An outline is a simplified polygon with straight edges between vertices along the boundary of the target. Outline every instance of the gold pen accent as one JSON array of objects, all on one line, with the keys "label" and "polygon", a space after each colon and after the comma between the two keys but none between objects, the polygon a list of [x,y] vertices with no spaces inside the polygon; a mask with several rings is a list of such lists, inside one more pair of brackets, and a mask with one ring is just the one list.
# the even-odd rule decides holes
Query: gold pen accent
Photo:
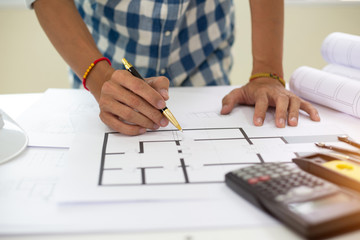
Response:
[{"label": "gold pen accent", "polygon": [[124,57],[122,60],[123,64],[128,71],[131,67],[133,67]]},{"label": "gold pen accent", "polygon": [[166,106],[165,108],[164,108],[160,110],[163,115],[180,131],[182,132],[183,131],[181,127],[176,119],[171,112]]},{"label": "gold pen accent", "polygon": [[[165,108],[159,110],[179,131],[183,131],[180,125],[174,116],[171,112],[166,106]],[[144,80],[143,78],[137,71],[133,66],[133,65],[128,62],[124,57],[122,60],[122,61],[125,67],[132,75],[141,79]]]}]

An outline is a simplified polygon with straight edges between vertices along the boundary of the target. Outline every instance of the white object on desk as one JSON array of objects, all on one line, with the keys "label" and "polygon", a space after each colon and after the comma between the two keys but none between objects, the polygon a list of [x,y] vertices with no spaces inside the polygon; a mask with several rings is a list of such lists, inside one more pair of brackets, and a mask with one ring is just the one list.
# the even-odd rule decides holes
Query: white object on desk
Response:
[{"label": "white object on desk", "polygon": [[[116,239],[120,237],[135,239],[240,239],[300,239],[298,236],[236,195],[229,189],[223,186],[227,193],[219,199],[173,201],[128,201],[87,204],[55,204],[53,193],[49,187],[52,179],[55,186],[62,171],[63,161],[67,166],[67,149],[63,147],[59,148],[49,147],[43,148],[30,147],[13,161],[0,167],[0,238],[15,235],[20,239],[35,238],[58,239],[83,239],[84,235],[77,234],[87,233],[86,238]],[[46,94],[26,94],[0,95],[0,101],[4,110],[12,115],[26,131],[29,137],[33,140],[32,132],[36,133],[40,130],[45,133],[40,146],[61,135],[61,131],[50,134],[43,129],[28,129],[25,124],[34,123],[40,125],[44,123],[56,127],[57,121],[48,123],[42,117],[53,113],[46,112],[49,108],[38,106],[36,112],[30,106],[40,99],[37,104],[47,101],[44,107],[48,106],[49,99],[54,99],[52,107],[60,114],[68,114],[74,129],[82,133],[94,127],[93,117],[89,119],[89,111],[83,111],[92,99],[83,97],[85,102],[73,100],[78,98],[82,90],[67,89],[63,97],[56,94],[66,90],[56,89],[48,92],[52,95],[42,98]],[[240,106],[229,116],[213,115],[213,109],[217,107],[213,102],[218,104],[217,110],[221,108],[221,98],[235,86],[227,87],[185,88],[170,88],[172,98],[168,103],[175,115],[184,127],[216,127],[220,118],[230,127],[233,116],[244,125],[252,126],[253,107]],[[317,106],[322,118],[321,124],[337,126],[344,133],[351,133],[351,137],[360,140],[359,119],[321,106]],[[304,114],[300,114],[299,127],[290,129],[301,133],[311,125],[320,125],[312,121]],[[274,128],[274,111],[269,108],[264,127]],[[342,236],[336,239],[359,239],[360,231]],[[298,144],[295,151],[306,151],[304,144]],[[76,104],[69,108],[65,106],[69,100]],[[33,112],[25,115],[20,114],[27,109]],[[18,234],[55,234],[28,236]],[[211,104],[204,96],[212,96]],[[72,138],[68,138],[67,145],[71,146]],[[196,102],[189,96],[194,94],[197,98]],[[288,127],[277,131],[283,132],[289,131]],[[199,113],[196,108],[206,105]],[[190,114],[187,107],[190,103],[192,107]],[[81,129],[77,128],[78,121],[82,124]],[[254,129],[262,133],[263,127]],[[99,124],[96,130],[103,130]],[[38,197],[46,194],[46,199]],[[176,102],[179,98],[183,102]],[[93,115],[98,116],[96,111]],[[25,181],[23,176],[26,172]]]},{"label": "white object on desk", "polygon": [[22,128],[3,111],[1,109],[0,111],[0,164],[9,161],[23,151],[27,145],[28,141],[28,137]]}]

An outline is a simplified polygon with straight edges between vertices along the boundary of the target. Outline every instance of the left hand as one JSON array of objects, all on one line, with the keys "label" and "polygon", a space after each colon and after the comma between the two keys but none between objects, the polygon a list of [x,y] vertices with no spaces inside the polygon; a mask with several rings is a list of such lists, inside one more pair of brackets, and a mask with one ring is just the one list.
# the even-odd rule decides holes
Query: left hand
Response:
[{"label": "left hand", "polygon": [[289,126],[297,126],[298,122],[299,112],[300,109],[308,113],[311,120],[316,121],[321,121],[317,110],[312,104],[300,98],[293,93],[285,89],[278,80],[267,78],[259,78],[249,82],[243,87],[235,89],[223,98],[222,105],[221,114],[229,114],[237,104],[255,105],[255,109],[253,117],[253,122],[255,126],[262,126],[265,118],[266,112],[269,106],[276,108],[275,119],[276,127],[284,128],[287,122]]}]

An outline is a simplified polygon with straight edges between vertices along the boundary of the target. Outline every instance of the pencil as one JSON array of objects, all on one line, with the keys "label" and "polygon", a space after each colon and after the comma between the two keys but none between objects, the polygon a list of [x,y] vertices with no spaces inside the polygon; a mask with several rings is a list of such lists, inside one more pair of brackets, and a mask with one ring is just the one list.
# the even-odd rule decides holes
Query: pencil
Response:
[{"label": "pencil", "polygon": [[[167,107],[158,110],[180,131],[183,131],[180,125],[174,116],[171,112]],[[132,75],[141,79],[144,80],[144,79],[137,71],[134,67],[134,66],[129,63],[124,57],[122,60],[122,61],[125,67]]]}]

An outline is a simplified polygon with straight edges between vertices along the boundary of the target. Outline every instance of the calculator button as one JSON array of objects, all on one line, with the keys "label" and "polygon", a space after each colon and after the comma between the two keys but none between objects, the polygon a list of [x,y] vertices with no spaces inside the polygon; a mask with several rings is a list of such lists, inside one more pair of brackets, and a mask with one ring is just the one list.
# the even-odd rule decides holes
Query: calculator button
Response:
[{"label": "calculator button", "polygon": [[248,178],[248,183],[252,185],[258,183],[259,182],[258,178],[250,178],[249,180]]},{"label": "calculator button", "polygon": [[280,177],[280,174],[276,173],[272,174],[269,176],[272,178],[276,178]]},{"label": "calculator button", "polygon": [[270,176],[266,175],[264,176],[260,176],[259,179],[261,181],[266,181],[270,179]]},{"label": "calculator button", "polygon": [[263,172],[259,172],[255,174],[254,173],[254,177],[258,177],[258,178],[264,175],[264,173]]},{"label": "calculator button", "polygon": [[286,176],[292,174],[288,171],[284,171],[280,174],[283,176]]},{"label": "calculator button", "polygon": [[239,172],[234,172],[235,175],[239,177],[242,177],[247,174],[246,172],[242,171],[237,171]]},{"label": "calculator button", "polygon": [[255,165],[251,167],[254,169],[262,169],[262,166],[260,165]]},{"label": "calculator button", "polygon": [[252,178],[253,178],[253,176],[249,174],[244,174],[246,175],[241,176],[242,179],[246,181]]},{"label": "calculator button", "polygon": [[308,195],[312,193],[313,191],[313,189],[309,187],[305,186],[301,186],[296,188],[295,188],[291,191],[294,195],[301,196]]},{"label": "calculator button", "polygon": [[259,171],[255,170],[257,169],[250,168],[250,170],[249,168],[247,172],[250,174],[253,174]]},{"label": "calculator button", "polygon": [[301,171],[297,168],[294,168],[290,170],[294,175],[294,173],[298,173]]}]

